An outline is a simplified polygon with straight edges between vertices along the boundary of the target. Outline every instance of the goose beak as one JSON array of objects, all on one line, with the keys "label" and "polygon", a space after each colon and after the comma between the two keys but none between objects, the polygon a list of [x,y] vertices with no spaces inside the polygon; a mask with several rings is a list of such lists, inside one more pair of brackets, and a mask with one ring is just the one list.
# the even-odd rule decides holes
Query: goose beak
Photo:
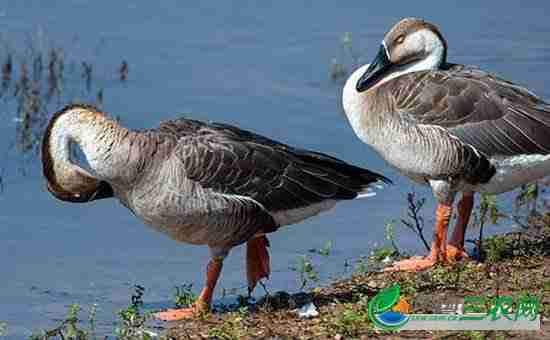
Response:
[{"label": "goose beak", "polygon": [[108,183],[104,181],[100,181],[98,186],[95,192],[91,194],[88,200],[89,201],[96,200],[114,197],[114,193],[112,187]]},{"label": "goose beak", "polygon": [[373,61],[365,72],[358,81],[356,85],[356,89],[358,92],[362,92],[368,89],[374,85],[379,79],[381,79],[386,72],[392,65],[392,64],[387,55],[385,47],[381,45],[379,50]]}]

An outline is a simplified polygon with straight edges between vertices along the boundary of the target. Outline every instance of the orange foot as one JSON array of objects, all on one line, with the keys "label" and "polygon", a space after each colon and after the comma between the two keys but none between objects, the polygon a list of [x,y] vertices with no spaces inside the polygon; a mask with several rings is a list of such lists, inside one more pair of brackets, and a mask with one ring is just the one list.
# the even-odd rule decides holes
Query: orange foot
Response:
[{"label": "orange foot", "polygon": [[421,257],[417,256],[409,259],[404,260],[396,262],[390,267],[384,269],[384,271],[421,271],[433,267],[438,261],[430,257]]},{"label": "orange foot", "polygon": [[206,304],[201,303],[197,301],[192,307],[179,309],[169,309],[163,312],[159,312],[154,314],[154,318],[164,321],[174,321],[193,318],[199,314],[206,312],[210,309]]},{"label": "orange foot", "polygon": [[446,247],[446,255],[447,259],[451,262],[457,262],[461,260],[464,260],[469,259],[469,256],[463,248],[454,246],[450,244],[449,243]]}]

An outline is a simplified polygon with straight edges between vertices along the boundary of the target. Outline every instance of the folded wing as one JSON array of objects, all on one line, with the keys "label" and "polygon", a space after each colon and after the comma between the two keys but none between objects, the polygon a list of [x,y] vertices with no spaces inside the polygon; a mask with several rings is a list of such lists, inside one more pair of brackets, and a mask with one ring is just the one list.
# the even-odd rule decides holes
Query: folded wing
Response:
[{"label": "folded wing", "polygon": [[270,212],[274,212],[305,207],[327,200],[338,200],[351,199],[367,189],[370,183],[380,180],[390,182],[386,178],[368,170],[353,166],[328,155],[295,148],[229,125],[216,123],[207,123],[186,119],[180,119],[163,123],[158,130],[178,136],[179,140],[176,152],[184,167],[188,178],[220,193],[249,197],[260,203]]},{"label": "folded wing", "polygon": [[446,70],[411,73],[398,78],[392,83],[395,87],[391,90],[398,110],[404,119],[418,123],[443,127],[452,135],[489,157],[496,155],[510,156],[525,154],[550,154],[550,106],[523,87],[510,83],[478,69],[459,65],[450,65]]}]

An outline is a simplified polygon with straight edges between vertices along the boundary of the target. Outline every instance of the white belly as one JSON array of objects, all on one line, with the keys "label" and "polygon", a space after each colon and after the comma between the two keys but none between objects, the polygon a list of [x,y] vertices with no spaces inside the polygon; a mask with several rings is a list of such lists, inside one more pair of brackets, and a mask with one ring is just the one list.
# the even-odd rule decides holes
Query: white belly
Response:
[{"label": "white belly", "polygon": [[271,213],[276,222],[281,226],[293,224],[300,222],[308,218],[316,215],[322,212],[330,209],[334,207],[337,201],[335,200],[327,200],[322,202],[310,205],[306,207],[294,209],[275,212]]},{"label": "white belly", "polygon": [[543,155],[538,154],[534,155],[523,155],[508,157],[491,158],[490,161],[496,168],[497,172],[488,183],[476,186],[473,191],[497,194],[512,190],[522,185],[550,175],[550,155]]}]

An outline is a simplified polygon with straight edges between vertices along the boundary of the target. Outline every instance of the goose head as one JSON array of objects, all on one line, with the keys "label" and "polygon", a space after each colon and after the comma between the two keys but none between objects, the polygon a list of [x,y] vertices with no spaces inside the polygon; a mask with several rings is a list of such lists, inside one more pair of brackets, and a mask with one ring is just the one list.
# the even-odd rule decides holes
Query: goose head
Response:
[{"label": "goose head", "polygon": [[436,26],[424,20],[415,18],[405,18],[398,22],[385,36],[378,52],[375,58],[356,84],[357,91],[362,92],[384,82],[406,73],[427,70],[437,69],[446,62],[447,43]]},{"label": "goose head", "polygon": [[43,174],[46,179],[48,190],[57,198],[64,201],[79,203],[87,202],[104,198],[113,197],[113,189],[107,182],[97,179],[87,171],[71,160],[70,154],[70,149],[72,142],[69,129],[66,123],[68,116],[80,110],[80,106],[74,106],[70,106],[61,111],[54,114],[49,123],[43,137],[42,146],[42,162]]}]

